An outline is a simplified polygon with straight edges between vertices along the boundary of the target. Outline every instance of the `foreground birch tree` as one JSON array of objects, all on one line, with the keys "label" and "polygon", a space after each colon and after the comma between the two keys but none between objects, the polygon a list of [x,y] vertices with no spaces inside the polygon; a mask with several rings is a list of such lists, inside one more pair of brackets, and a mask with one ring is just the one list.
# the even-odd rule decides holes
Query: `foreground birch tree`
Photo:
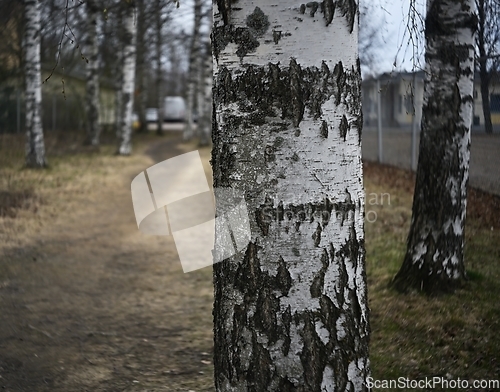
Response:
[{"label": "foreground birch tree", "polygon": [[[240,0],[232,10],[230,1],[218,0],[214,6],[213,44],[214,56],[214,119],[212,161],[215,187],[229,187],[245,195],[251,227],[251,239],[245,251],[214,265],[214,350],[215,382],[217,391],[366,391],[365,379],[369,374],[368,346],[369,334],[365,271],[364,228],[364,194],[362,180],[361,141],[360,72],[357,52],[358,16],[357,1],[329,1],[295,5],[287,0],[256,1]],[[216,228],[216,249],[222,245],[221,233]],[[221,200],[217,200],[217,210],[222,209]]]},{"label": "foreground birch tree", "polygon": [[45,154],[45,149],[41,115],[42,94],[41,87],[41,73],[40,54],[41,32],[41,3],[37,0],[24,0],[25,17],[24,44],[25,97],[25,111],[26,117],[25,121],[26,131],[26,164],[28,167],[39,168],[47,166]]},{"label": "foreground birch tree", "polygon": [[474,61],[474,35],[477,24],[474,0],[428,0],[425,26],[426,48],[426,75],[422,124],[418,165],[407,251],[401,268],[393,282],[396,288],[402,291],[413,289],[430,293],[448,291],[458,286],[466,276],[464,261],[464,231],[466,212],[467,186],[469,174],[470,140],[470,131],[472,119]]},{"label": "foreground birch tree", "polygon": [[136,57],[136,45],[137,27],[135,19],[135,0],[121,0],[121,4],[123,8],[122,14],[123,20],[123,56],[121,105],[120,129],[118,154],[123,155],[128,155],[131,153],[132,117],[134,97]]},{"label": "foreground birch tree", "polygon": [[87,133],[87,143],[94,146],[99,145],[100,130],[99,117],[99,108],[100,104],[99,99],[99,56],[98,33],[98,20],[101,11],[96,0],[87,0],[86,4],[87,14],[87,36],[86,45],[87,49],[86,80],[86,93]]}]

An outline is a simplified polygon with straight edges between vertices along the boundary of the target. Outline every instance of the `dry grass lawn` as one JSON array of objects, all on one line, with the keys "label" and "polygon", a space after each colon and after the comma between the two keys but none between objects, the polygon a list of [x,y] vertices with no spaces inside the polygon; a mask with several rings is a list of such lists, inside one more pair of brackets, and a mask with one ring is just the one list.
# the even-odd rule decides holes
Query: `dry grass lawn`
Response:
[{"label": "dry grass lawn", "polygon": [[[137,138],[133,156],[115,157],[113,143],[104,144],[99,150],[82,147],[82,139],[70,134],[49,135],[46,140],[50,167],[46,170],[23,170],[23,137],[0,134],[0,386],[9,391],[212,391],[212,280],[210,268],[183,275],[172,239],[168,237],[147,237],[137,231],[130,198],[130,182],[135,175],[159,160],[193,149],[194,145],[178,145],[171,135],[161,139],[148,135]],[[413,178],[408,172],[368,163],[365,172],[367,203],[366,244],[372,332],[371,360],[374,379],[405,377],[416,379],[437,376],[467,379],[500,379],[500,307],[500,198],[477,192],[470,192],[467,231],[467,268],[470,279],[467,286],[453,295],[430,298],[419,295],[400,295],[386,287],[402,261],[411,213]],[[203,149],[202,153],[208,173],[209,149]]]}]

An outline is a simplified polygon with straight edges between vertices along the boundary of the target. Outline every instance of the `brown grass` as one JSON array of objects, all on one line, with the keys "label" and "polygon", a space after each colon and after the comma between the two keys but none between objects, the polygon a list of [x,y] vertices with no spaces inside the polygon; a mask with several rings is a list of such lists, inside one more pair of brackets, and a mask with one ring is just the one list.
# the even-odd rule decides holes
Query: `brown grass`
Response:
[{"label": "brown grass", "polygon": [[[23,168],[24,139],[20,136],[0,135],[0,315],[0,385],[9,390],[65,391],[80,390],[105,391],[117,390],[138,391],[212,391],[212,284],[210,268],[183,275],[171,238],[145,237],[137,232],[130,200],[130,180],[154,162],[142,153],[157,139],[153,134],[137,140],[132,157],[117,157],[113,143],[105,143],[99,150],[82,147],[83,138],[48,134],[47,145],[50,167],[46,170],[27,170]],[[388,289],[388,283],[401,265],[410,220],[414,176],[410,173],[386,166],[365,164],[366,210],[376,212],[376,221],[366,223],[367,265],[372,328],[371,357],[373,376],[378,379],[405,377],[416,379],[435,376],[474,379],[500,378],[500,348],[498,299],[500,295],[499,198],[473,190],[469,192],[466,258],[469,281],[466,287],[453,295],[429,298],[418,295],[400,295]],[[371,194],[390,194],[390,200],[379,197],[377,203],[369,204]],[[191,144],[180,144],[174,153],[186,152],[195,147]],[[208,173],[209,149],[200,151]]]}]

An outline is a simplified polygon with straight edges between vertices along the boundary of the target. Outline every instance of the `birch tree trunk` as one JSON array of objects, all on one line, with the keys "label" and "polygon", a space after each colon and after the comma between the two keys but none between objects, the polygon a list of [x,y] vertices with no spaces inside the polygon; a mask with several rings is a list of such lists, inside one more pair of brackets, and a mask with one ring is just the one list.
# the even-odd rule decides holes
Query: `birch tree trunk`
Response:
[{"label": "birch tree trunk", "polygon": [[115,70],[113,78],[114,79],[115,97],[115,126],[116,136],[119,141],[121,137],[122,127],[123,105],[123,71],[124,51],[122,42],[123,42],[124,27],[123,20],[123,7],[117,7],[116,30],[116,34],[117,44],[114,61],[115,63]]},{"label": "birch tree trunk", "polygon": [[146,43],[147,17],[147,9],[146,0],[137,0],[137,28],[136,69],[137,91],[138,89],[137,104],[137,109],[139,124],[139,132],[143,132],[147,131],[146,109],[147,103],[147,81],[146,52],[147,48]]},{"label": "birch tree trunk", "polygon": [[188,78],[186,97],[186,123],[183,135],[184,140],[190,140],[193,136],[193,110],[196,97],[196,93],[198,77],[198,71],[200,64],[199,54],[200,48],[200,29],[202,14],[202,0],[194,0],[194,20],[193,33],[190,51]]},{"label": "birch tree trunk", "polygon": [[395,287],[402,291],[413,289],[430,293],[448,291],[458,286],[466,276],[464,261],[464,231],[466,212],[467,186],[469,176],[470,132],[472,119],[474,58],[474,34],[477,23],[474,0],[428,0],[425,26],[426,44],[426,77],[420,147],[411,223],[406,255],[401,268],[394,280]]},{"label": "birch tree trunk", "polygon": [[41,117],[41,105],[42,101],[41,82],[40,47],[41,35],[41,15],[40,2],[37,0],[24,0],[25,14],[24,49],[25,59],[24,63],[25,71],[25,109],[26,117],[25,121],[26,131],[26,164],[28,167],[39,168],[47,166],[45,154],[44,138]]},{"label": "birch tree trunk", "polygon": [[163,38],[162,33],[163,23],[162,18],[163,4],[163,0],[157,0],[156,3],[156,77],[157,99],[158,110],[157,129],[157,135],[163,135],[163,121],[164,101],[162,85],[163,81],[162,74],[162,61],[161,61],[163,53],[162,54]]},{"label": "birch tree trunk", "polygon": [[100,104],[99,99],[99,58],[98,33],[98,21],[100,10],[95,0],[88,0],[86,4],[88,25],[86,45],[87,49],[86,80],[86,93],[87,133],[87,143],[94,146],[99,145],[100,128],[99,119],[99,108]]},{"label": "birch tree trunk", "polygon": [[136,57],[136,38],[137,28],[135,18],[135,1],[131,0],[121,0],[124,7],[123,14],[124,19],[123,24],[124,31],[123,66],[122,101],[122,112],[120,138],[120,143],[118,151],[119,155],[130,155],[132,147],[131,143],[132,125],[132,117],[134,97]]},{"label": "birch tree trunk", "polygon": [[[369,334],[365,268],[364,231],[364,193],[362,180],[361,131],[362,126],[360,72],[357,50],[358,12],[356,1],[325,1],[320,8],[316,2],[294,6],[287,0],[254,1],[242,0],[232,10],[228,1],[218,0],[214,10],[213,40],[214,62],[214,116],[212,161],[215,188],[228,187],[245,195],[251,230],[251,238],[246,250],[214,265],[214,350],[215,382],[217,391],[363,391],[369,371],[368,348]],[[216,251],[224,244],[223,233],[216,227]],[[216,199],[219,214],[222,200]]]},{"label": "birch tree trunk", "polygon": [[211,46],[210,42],[207,42],[201,53],[200,59],[199,76],[197,96],[198,117],[197,132],[200,146],[208,146],[211,135],[211,125],[212,103],[212,71],[213,73]]}]

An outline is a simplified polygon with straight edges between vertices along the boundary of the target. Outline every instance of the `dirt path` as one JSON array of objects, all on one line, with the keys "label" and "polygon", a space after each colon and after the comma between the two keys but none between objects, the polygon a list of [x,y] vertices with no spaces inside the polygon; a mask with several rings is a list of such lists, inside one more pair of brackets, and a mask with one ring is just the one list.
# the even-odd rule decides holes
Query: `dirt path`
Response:
[{"label": "dirt path", "polygon": [[[211,269],[207,268],[184,275],[171,237],[147,237],[138,232],[133,212],[130,193],[130,181],[137,172],[124,172],[121,186],[99,190],[99,203],[83,203],[71,213],[59,216],[27,247],[9,250],[8,254],[0,255],[0,390],[11,391],[212,391],[212,286]],[[157,142],[150,150],[151,164],[186,151],[177,147],[179,139]]]}]

